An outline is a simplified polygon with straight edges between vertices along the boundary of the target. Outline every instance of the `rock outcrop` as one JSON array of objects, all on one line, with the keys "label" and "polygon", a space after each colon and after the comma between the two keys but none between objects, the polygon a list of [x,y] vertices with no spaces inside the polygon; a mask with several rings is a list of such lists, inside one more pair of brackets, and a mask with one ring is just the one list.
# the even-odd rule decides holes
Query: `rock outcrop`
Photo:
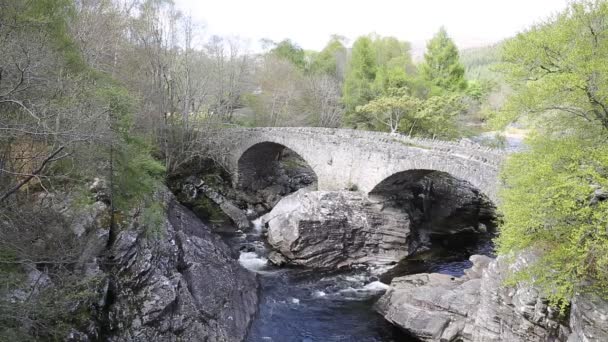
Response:
[{"label": "rock outcrop", "polygon": [[[95,203],[74,205],[71,197],[61,193],[41,196],[37,205],[47,207],[63,219],[56,222],[66,223],[61,229],[78,247],[70,272],[88,287],[79,293],[69,293],[70,297],[65,300],[68,312],[64,307],[58,308],[58,315],[74,316],[66,341],[202,341],[232,342],[244,340],[250,324],[257,309],[258,297],[258,284],[255,274],[248,271],[239,264],[234,251],[230,248],[189,210],[180,204],[167,189],[159,190],[152,201],[157,207],[156,220],[151,220],[145,209],[137,206],[129,212],[115,212],[112,226],[104,183],[98,180],[91,189]],[[63,293],[65,285],[46,275],[47,269],[25,264],[26,282],[8,295],[15,302],[28,300],[47,290]]]},{"label": "rock outcrop", "polygon": [[[511,264],[503,257],[494,260],[484,256],[472,256],[473,267],[465,272],[465,276],[457,278],[441,274],[417,274],[393,279],[389,289],[376,305],[376,309],[388,320],[400,328],[425,341],[566,341],[602,341],[608,338],[606,331],[606,310],[608,306],[606,302],[579,297],[573,301],[569,328],[566,320],[558,320],[558,312],[550,307],[533,287],[522,284],[512,287],[505,286],[504,281],[510,268],[517,268],[530,261],[533,256],[527,253]],[[574,331],[569,338],[570,330]]]},{"label": "rock outcrop", "polygon": [[571,302],[570,327],[573,333],[568,337],[568,342],[575,342],[608,341],[608,302],[600,298],[596,295],[590,294],[576,294]]},{"label": "rock outcrop", "polygon": [[243,341],[257,306],[257,283],[254,275],[241,267],[230,249],[219,237],[215,235],[191,212],[175,201],[171,195],[167,195],[168,219],[160,236],[152,238],[146,237],[146,227],[136,220],[118,234],[109,252],[113,266],[106,271],[110,274],[107,293],[104,304],[101,334],[106,341]]}]

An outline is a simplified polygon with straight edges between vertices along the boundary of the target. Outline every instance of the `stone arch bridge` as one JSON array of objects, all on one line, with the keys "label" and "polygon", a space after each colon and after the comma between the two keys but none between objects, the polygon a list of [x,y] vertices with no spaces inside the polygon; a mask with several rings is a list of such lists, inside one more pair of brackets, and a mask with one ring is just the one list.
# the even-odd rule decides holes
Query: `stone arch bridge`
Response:
[{"label": "stone arch bridge", "polygon": [[277,150],[287,147],[303,158],[317,175],[318,190],[333,190],[354,189],[369,194],[377,185],[395,175],[408,171],[420,170],[445,172],[458,179],[466,181],[478,189],[493,201],[497,203],[498,173],[500,165],[504,158],[503,152],[466,141],[452,142],[415,138],[385,133],[345,129],[280,127],[275,128],[238,128],[228,129],[219,142],[224,153],[221,161],[224,167],[232,173],[234,185],[244,184],[252,176],[270,166],[276,156]]}]

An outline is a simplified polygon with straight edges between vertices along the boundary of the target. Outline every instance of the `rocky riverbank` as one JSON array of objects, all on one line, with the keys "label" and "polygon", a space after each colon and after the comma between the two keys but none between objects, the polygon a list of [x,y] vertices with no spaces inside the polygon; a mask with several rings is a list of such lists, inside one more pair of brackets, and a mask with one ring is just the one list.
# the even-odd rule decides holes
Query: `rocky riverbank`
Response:
[{"label": "rocky riverbank", "polygon": [[607,341],[608,303],[597,298],[579,294],[574,298],[569,315],[564,316],[556,309],[549,306],[547,301],[532,287],[520,283],[515,286],[506,286],[504,282],[510,270],[530,262],[532,255],[527,254],[519,256],[513,264],[503,257],[492,259],[485,256],[474,255],[470,259],[473,263],[473,267],[465,271],[465,275],[461,277],[435,273],[423,273],[394,278],[389,289],[379,300],[375,309],[389,321],[403,330],[424,341],[599,341]]}]

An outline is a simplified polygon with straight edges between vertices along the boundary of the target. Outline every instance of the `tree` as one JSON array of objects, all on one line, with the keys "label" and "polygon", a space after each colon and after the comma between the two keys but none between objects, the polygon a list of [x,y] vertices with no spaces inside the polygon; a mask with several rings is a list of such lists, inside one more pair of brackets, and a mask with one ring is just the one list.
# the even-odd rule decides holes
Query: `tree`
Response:
[{"label": "tree", "polygon": [[599,124],[608,132],[608,52],[608,2],[599,0],[586,0],[571,4],[569,9],[554,17],[549,23],[538,25],[508,41],[504,45],[502,71],[506,73],[510,82],[516,90],[516,94],[509,102],[502,119],[504,123],[514,120],[523,114],[537,118],[545,118],[548,113],[578,121],[582,120],[592,125]]},{"label": "tree", "polygon": [[343,107],[340,101],[341,99],[340,84],[334,77],[327,75],[310,75],[306,77],[303,99],[303,110],[307,117],[307,124],[312,126],[327,127],[339,127],[341,123],[343,112]]},{"label": "tree", "polygon": [[347,57],[347,51],[343,43],[344,38],[339,36],[334,35],[327,44],[314,58],[311,65],[311,72],[318,74],[325,74],[333,77],[338,80],[342,80],[344,78],[346,55]]},{"label": "tree", "polygon": [[460,95],[452,94],[442,94],[444,95],[431,96],[423,102],[416,116],[416,120],[412,122],[402,122],[404,132],[411,132],[410,134],[432,138],[443,139],[453,139],[458,138],[461,134],[456,119],[458,115],[464,112],[465,106]]},{"label": "tree", "polygon": [[377,66],[376,57],[371,38],[367,37],[360,37],[354,42],[349,63],[347,67],[347,72],[343,89],[343,102],[345,106],[347,124],[356,127],[367,127],[370,121],[364,116],[360,116],[361,112],[356,110],[356,107],[365,104],[374,98],[372,86],[376,76]]},{"label": "tree", "polygon": [[411,57],[411,47],[409,43],[404,41],[401,41],[394,37],[381,37],[377,36],[373,41],[374,50],[376,51],[376,58],[377,64],[381,66],[396,67],[398,66],[402,68],[404,72],[413,73],[415,69]]},{"label": "tree", "polygon": [[408,92],[411,87],[412,76],[415,70],[410,53],[411,48],[409,43],[401,41],[393,37],[376,37],[373,42],[378,67],[374,83],[374,89],[375,93],[380,94],[387,95],[391,89],[402,88],[408,88]]},{"label": "tree", "polygon": [[289,61],[283,58],[279,58],[273,54],[270,54],[265,56],[255,73],[256,77],[256,83],[259,84],[259,91],[255,94],[249,96],[249,105],[253,110],[255,115],[253,124],[256,126],[300,126],[305,124],[306,118],[300,110],[300,102],[302,97],[303,87],[303,76],[302,71]]},{"label": "tree", "polygon": [[529,249],[538,254],[538,260],[514,274],[514,280],[522,280],[536,284],[551,301],[565,309],[575,292],[592,291],[608,299],[608,233],[605,226],[608,221],[608,176],[607,121],[608,69],[606,65],[608,54],[608,5],[606,1],[584,0],[571,4],[567,10],[536,26],[505,43],[502,69],[513,86],[514,94],[509,100],[500,119],[505,123],[521,117],[529,119],[536,132],[527,142],[527,151],[510,157],[502,170],[505,186],[501,192],[501,209],[504,219],[497,242],[499,254],[508,255]]},{"label": "tree", "polygon": [[460,91],[466,89],[466,81],[464,77],[464,68],[459,60],[459,56],[458,49],[448,35],[444,27],[441,27],[438,33],[431,39],[427,45],[427,50],[424,56],[424,62],[420,67],[422,77],[429,83],[443,91]]},{"label": "tree", "polygon": [[301,70],[305,69],[307,65],[306,64],[305,51],[299,46],[288,39],[286,39],[278,43],[271,43],[275,46],[270,50],[270,54],[271,54],[279,58],[284,59],[290,62]]},{"label": "tree", "polygon": [[402,121],[415,122],[416,114],[420,109],[421,101],[418,99],[407,94],[401,89],[393,90],[391,95],[380,97],[371,101],[365,105],[358,108],[358,111],[372,114],[376,122],[380,128],[388,127],[392,135],[398,132],[398,130]]},{"label": "tree", "polygon": [[502,172],[506,184],[501,193],[501,210],[504,222],[500,228],[500,235],[497,241],[499,254],[507,255],[524,250],[531,250],[539,254],[539,259],[525,269],[514,275],[514,279],[531,282],[538,286],[552,302],[565,308],[575,291],[592,291],[608,298],[608,233],[605,226],[608,221],[608,203],[605,199],[608,187],[608,148],[604,141],[576,137],[550,138],[540,135],[528,140],[530,150],[514,155],[508,160]]}]

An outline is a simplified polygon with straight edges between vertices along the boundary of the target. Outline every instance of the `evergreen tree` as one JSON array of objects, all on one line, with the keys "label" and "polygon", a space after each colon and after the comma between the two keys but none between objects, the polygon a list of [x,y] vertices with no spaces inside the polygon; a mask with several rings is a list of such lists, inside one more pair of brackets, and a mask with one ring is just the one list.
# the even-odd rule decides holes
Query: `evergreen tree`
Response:
[{"label": "evergreen tree", "polygon": [[421,66],[421,74],[423,78],[432,85],[446,91],[458,91],[466,89],[466,81],[464,77],[465,70],[459,59],[459,52],[453,41],[449,37],[444,27],[441,27],[438,33],[431,39],[427,45],[427,51],[424,57],[424,62]]},{"label": "evergreen tree", "polygon": [[375,80],[377,68],[376,55],[371,38],[366,36],[358,38],[353,45],[351,58],[347,70],[343,91],[343,101],[346,111],[346,121],[349,126],[366,128],[370,122],[369,118],[362,114],[364,112],[357,112],[356,107],[365,104],[374,98],[372,86]]}]

